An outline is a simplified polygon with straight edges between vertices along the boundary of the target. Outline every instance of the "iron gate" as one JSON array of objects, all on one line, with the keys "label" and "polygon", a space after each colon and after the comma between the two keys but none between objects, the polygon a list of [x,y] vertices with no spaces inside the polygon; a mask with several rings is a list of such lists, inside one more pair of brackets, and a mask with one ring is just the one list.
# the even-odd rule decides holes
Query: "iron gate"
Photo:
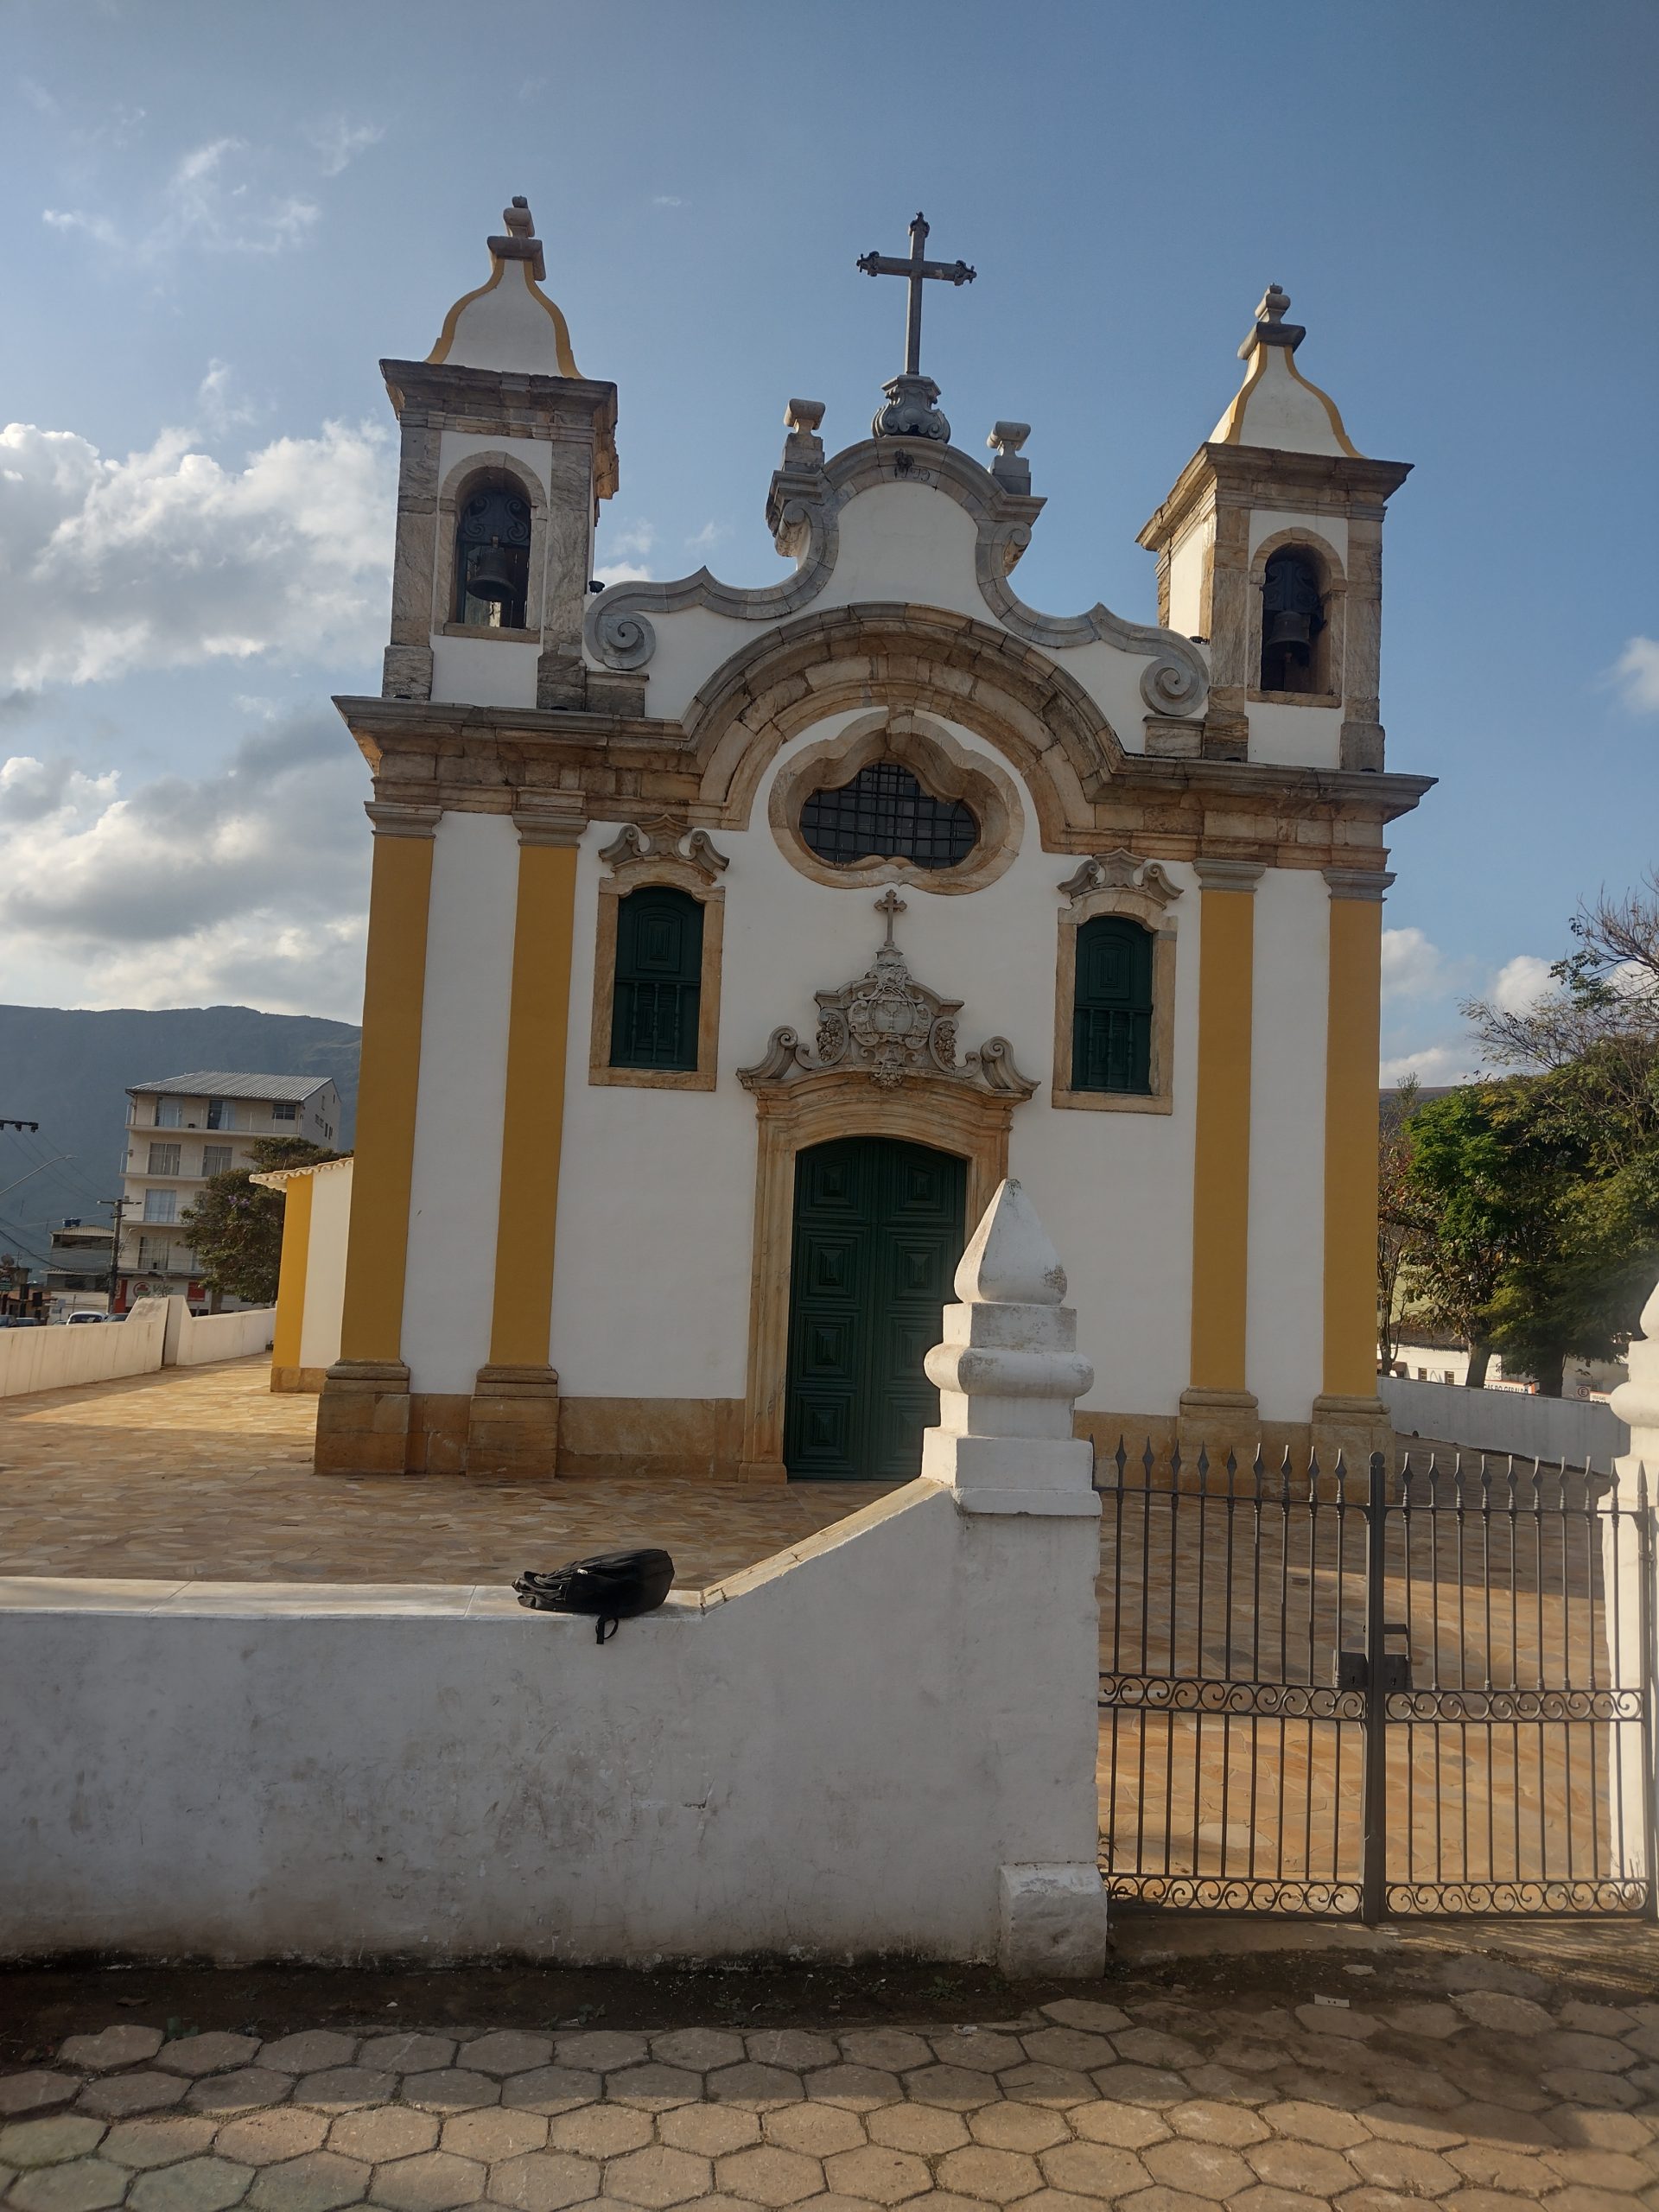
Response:
[{"label": "iron gate", "polygon": [[1653,1915],[1653,1534],[1643,1476],[1633,1504],[1602,1478],[1464,1453],[1450,1467],[1372,1458],[1368,1476],[1306,1468],[1157,1459],[1148,1446],[1137,1470],[1121,1446],[1103,1500],[1101,1751],[1103,1874],[1119,1903],[1363,1918],[1448,1913]]}]

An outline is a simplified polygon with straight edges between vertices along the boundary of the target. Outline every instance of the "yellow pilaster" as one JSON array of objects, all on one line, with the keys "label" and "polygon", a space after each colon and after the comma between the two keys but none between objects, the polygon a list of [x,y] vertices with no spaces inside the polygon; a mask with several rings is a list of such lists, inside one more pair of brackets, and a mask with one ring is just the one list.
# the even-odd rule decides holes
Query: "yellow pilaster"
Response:
[{"label": "yellow pilaster", "polygon": [[1256,1402],[1247,1383],[1248,1255],[1255,890],[1263,869],[1254,862],[1217,860],[1196,862],[1201,889],[1198,1056],[1193,1169],[1193,1265],[1190,1383],[1181,1399],[1179,1433],[1184,1454],[1205,1443],[1211,1452],[1254,1443],[1260,1432]]},{"label": "yellow pilaster", "polygon": [[479,1371],[469,1423],[466,1466],[470,1474],[503,1478],[552,1477],[557,1467],[558,1379],[549,1357],[574,938],[577,851],[584,820],[580,798],[550,793],[532,806],[526,799],[515,812],[519,849],[493,1297],[489,1363]]},{"label": "yellow pilaster", "polygon": [[1385,1448],[1391,1434],[1376,1384],[1376,1282],[1378,1096],[1382,901],[1393,876],[1379,870],[1333,868],[1325,871],[1331,894],[1325,1079],[1322,1389],[1313,1408],[1314,1439],[1324,1458],[1339,1446],[1350,1454]]},{"label": "yellow pilaster", "polygon": [[425,979],[427,931],[437,807],[378,801],[367,808],[375,830],[368,932],[353,1195],[344,1285],[340,1360],[327,1375],[319,1408],[315,1465],[319,1472],[404,1472],[410,1415],[409,1376],[401,1357],[401,1334]]},{"label": "yellow pilaster", "polygon": [[300,1365],[312,1211],[313,1178],[302,1174],[283,1185],[284,1211],[277,1298],[273,1328],[271,1389],[277,1392],[296,1389]]}]

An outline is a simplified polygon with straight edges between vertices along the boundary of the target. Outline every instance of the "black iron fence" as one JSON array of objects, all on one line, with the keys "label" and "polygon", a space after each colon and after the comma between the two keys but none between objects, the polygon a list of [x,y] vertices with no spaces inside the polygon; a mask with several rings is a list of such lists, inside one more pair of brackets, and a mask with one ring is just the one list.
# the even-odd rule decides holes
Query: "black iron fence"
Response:
[{"label": "black iron fence", "polygon": [[1103,1871],[1120,1903],[1360,1917],[1452,1913],[1653,1913],[1653,1525],[1643,1476],[1625,1497],[1605,1478],[1464,1454],[1448,1466],[1372,1458],[1366,1473],[1266,1465],[1126,1456],[1103,1469],[1101,1745]]}]

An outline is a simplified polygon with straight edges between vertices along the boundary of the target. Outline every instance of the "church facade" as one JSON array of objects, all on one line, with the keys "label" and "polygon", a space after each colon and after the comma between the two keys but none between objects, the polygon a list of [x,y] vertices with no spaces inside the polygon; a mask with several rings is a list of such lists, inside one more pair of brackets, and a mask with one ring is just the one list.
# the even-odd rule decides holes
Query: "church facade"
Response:
[{"label": "church facade", "polygon": [[954,442],[918,345],[923,279],[973,273],[911,256],[912,344],[869,432],[831,452],[819,403],[791,399],[765,516],[786,573],[766,589],[728,588],[709,574],[590,590],[595,516],[617,484],[616,387],[580,375],[525,207],[513,204],[483,285],[452,307],[429,359],[382,364],[402,436],[391,629],[381,696],[336,701],[372,772],[374,843],[359,1121],[339,1342],[320,1397],[316,1465],[324,1471],[522,1476],[658,1471],[751,1481],[911,1476],[938,1399],[921,1372],[963,1245],[1001,1177],[1018,1175],[1064,1251],[1095,1384],[1077,1418],[1094,1440],[1363,1449],[1388,1433],[1375,1382],[1376,1065],[1384,830],[1428,785],[1386,769],[1377,698],[1382,523],[1407,467],[1359,455],[1334,404],[1300,373],[1286,296],[1270,288],[1243,347],[1243,385],[1140,536],[1158,563],[1158,623],[1031,608],[1014,580],[1042,509],[1018,423],[993,427],[988,466]]}]

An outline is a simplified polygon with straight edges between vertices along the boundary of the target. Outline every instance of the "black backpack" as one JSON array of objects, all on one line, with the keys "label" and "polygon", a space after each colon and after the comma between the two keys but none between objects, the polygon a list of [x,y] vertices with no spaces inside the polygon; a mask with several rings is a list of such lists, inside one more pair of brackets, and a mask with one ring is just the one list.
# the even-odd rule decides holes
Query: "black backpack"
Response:
[{"label": "black backpack", "polygon": [[664,1602],[674,1580],[674,1562],[666,1550],[643,1548],[596,1555],[569,1562],[548,1573],[525,1570],[512,1584],[520,1604],[527,1608],[596,1618],[596,1642],[606,1643],[621,1619],[656,1611]]}]

